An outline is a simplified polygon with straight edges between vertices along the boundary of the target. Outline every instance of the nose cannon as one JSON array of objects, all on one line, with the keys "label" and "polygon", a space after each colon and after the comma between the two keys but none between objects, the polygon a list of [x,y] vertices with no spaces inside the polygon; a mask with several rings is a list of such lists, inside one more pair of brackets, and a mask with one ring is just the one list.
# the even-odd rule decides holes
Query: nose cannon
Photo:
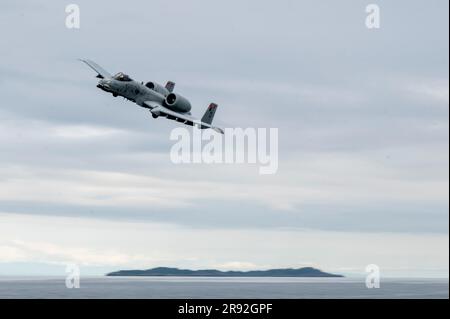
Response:
[{"label": "nose cannon", "polygon": [[110,84],[110,80],[101,79],[98,83],[96,87],[106,92],[111,93],[112,93],[114,97],[117,97],[117,94],[113,91],[111,86]]},{"label": "nose cannon", "polygon": [[108,83],[109,81],[102,79],[100,80],[99,81],[97,85],[98,88],[103,89],[110,89],[110,87]]}]

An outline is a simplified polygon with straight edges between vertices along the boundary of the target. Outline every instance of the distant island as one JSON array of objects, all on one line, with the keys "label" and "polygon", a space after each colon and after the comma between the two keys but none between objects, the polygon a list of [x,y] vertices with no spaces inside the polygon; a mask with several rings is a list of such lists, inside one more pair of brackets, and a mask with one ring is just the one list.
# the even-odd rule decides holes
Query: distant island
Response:
[{"label": "distant island", "polygon": [[289,268],[285,269],[256,270],[252,271],[221,271],[213,269],[201,270],[190,270],[174,268],[160,267],[156,268],[143,270],[120,270],[106,274],[106,276],[166,276],[189,277],[343,277],[342,275],[327,273],[315,268],[309,267],[294,269]]}]

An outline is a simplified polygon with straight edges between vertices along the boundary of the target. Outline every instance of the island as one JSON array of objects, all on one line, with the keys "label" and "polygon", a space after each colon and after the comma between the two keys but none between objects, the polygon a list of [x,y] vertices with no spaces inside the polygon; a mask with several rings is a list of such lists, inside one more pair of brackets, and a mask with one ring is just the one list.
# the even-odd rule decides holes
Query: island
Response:
[{"label": "island", "polygon": [[198,270],[192,270],[164,267],[160,267],[156,268],[143,270],[120,270],[106,274],[106,276],[154,276],[199,277],[343,277],[343,275],[327,273],[315,268],[307,267],[295,269],[291,268],[281,269],[257,270],[249,271],[222,271],[214,269]]}]

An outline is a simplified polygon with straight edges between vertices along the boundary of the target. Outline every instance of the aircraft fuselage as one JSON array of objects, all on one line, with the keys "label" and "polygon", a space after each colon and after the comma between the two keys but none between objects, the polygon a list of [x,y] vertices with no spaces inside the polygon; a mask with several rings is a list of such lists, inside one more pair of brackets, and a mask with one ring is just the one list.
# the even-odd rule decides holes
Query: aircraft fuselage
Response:
[{"label": "aircraft fuselage", "polygon": [[102,79],[98,82],[97,87],[116,96],[121,96],[135,103],[144,108],[150,108],[143,101],[151,101],[163,104],[167,107],[176,112],[190,114],[190,107],[181,106],[177,105],[170,105],[165,103],[166,96],[147,87],[142,83],[133,80],[125,82],[117,80],[113,78],[107,79]]}]

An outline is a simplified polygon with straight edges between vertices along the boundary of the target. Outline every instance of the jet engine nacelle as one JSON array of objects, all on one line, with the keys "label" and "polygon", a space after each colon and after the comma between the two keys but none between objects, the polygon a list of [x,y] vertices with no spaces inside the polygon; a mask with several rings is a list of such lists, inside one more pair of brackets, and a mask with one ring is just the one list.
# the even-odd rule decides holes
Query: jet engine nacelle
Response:
[{"label": "jet engine nacelle", "polygon": [[170,94],[169,90],[168,90],[163,86],[157,83],[153,82],[147,82],[145,85],[146,87],[159,93],[166,97],[166,96]]},{"label": "jet engine nacelle", "polygon": [[166,106],[171,109],[178,112],[189,112],[191,109],[191,105],[189,101],[185,98],[179,95],[174,93],[170,93],[166,98],[164,102],[165,106]]}]

